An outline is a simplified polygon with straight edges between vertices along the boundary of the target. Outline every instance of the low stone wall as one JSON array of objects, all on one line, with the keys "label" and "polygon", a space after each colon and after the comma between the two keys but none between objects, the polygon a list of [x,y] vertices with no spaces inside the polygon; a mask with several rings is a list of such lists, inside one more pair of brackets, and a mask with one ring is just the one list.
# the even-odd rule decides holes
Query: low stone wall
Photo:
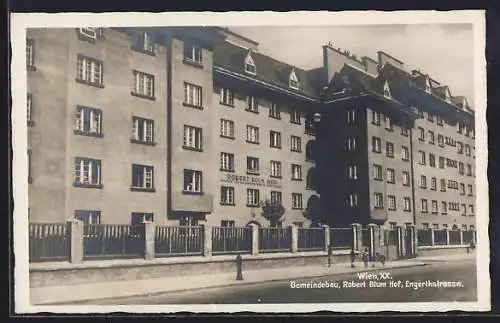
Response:
[{"label": "low stone wall", "polygon": [[[115,281],[136,280],[154,278],[194,275],[227,272],[236,272],[235,255],[223,255],[207,257],[193,257],[157,258],[150,260],[139,259],[129,260],[113,260],[89,261],[79,264],[73,264],[65,262],[43,263],[36,263],[30,264],[30,288],[63,285],[83,284]],[[242,271],[255,269],[292,267],[325,264],[328,260],[327,252],[318,252],[278,253],[275,254],[242,255],[243,260]],[[332,259],[334,263],[346,263],[350,261],[350,250],[338,250],[333,252]]]},{"label": "low stone wall", "polygon": [[442,246],[422,246],[418,247],[418,257],[436,256],[443,255],[449,255],[455,253],[466,253],[467,251],[467,247],[469,246],[463,245],[452,245],[450,246],[444,245]]}]

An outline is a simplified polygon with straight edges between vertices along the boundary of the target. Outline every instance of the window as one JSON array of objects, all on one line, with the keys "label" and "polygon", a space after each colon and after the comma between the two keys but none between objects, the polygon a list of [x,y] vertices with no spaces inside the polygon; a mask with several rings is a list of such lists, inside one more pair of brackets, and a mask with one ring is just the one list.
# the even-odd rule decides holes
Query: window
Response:
[{"label": "window", "polygon": [[384,94],[385,97],[390,98],[391,96],[390,90],[387,80],[384,84],[383,90]]},{"label": "window", "polygon": [[86,107],[79,106],[76,108],[75,133],[77,134],[98,136],[102,136],[102,110]]},{"label": "window", "polygon": [[91,85],[95,85],[101,88],[103,83],[103,79],[102,70],[103,66],[102,62],[92,58],[86,57],[78,54],[77,61],[77,82],[83,83]]},{"label": "window", "polygon": [[462,231],[467,231],[467,225],[462,225],[461,228]]},{"label": "window", "polygon": [[386,142],[386,153],[387,157],[393,158],[394,156],[394,144],[390,142]]},{"label": "window", "polygon": [[269,111],[269,117],[278,119],[282,118],[280,117],[280,113],[281,111],[280,106],[275,103],[272,103],[270,108]]},{"label": "window", "polygon": [[434,200],[432,200],[431,205],[431,211],[433,214],[437,214],[438,212],[438,201]]},{"label": "window", "polygon": [[249,157],[251,156],[247,157],[247,173],[254,174],[259,174],[259,159],[255,157]]},{"label": "window", "polygon": [[448,183],[448,188],[453,189],[458,189],[459,187],[458,183],[457,181],[449,180]]},{"label": "window", "polygon": [[131,215],[131,225],[132,225],[136,226],[146,222],[153,222],[154,218],[154,217],[153,213],[133,212]]},{"label": "window", "polygon": [[292,179],[293,180],[302,180],[302,170],[301,165],[293,164],[291,165]]},{"label": "window", "polygon": [[89,210],[75,210],[74,217],[75,219],[83,222],[83,225],[85,225],[100,224],[101,215],[101,211]]},{"label": "window", "polygon": [[431,180],[431,190],[432,190],[436,191],[437,189],[437,179],[436,177],[432,177]]},{"label": "window", "polygon": [[358,166],[356,165],[349,165],[348,168],[348,178],[351,179],[358,179]]},{"label": "window", "polygon": [[131,184],[132,189],[150,190],[154,190],[153,177],[154,173],[153,166],[149,166],[133,164],[132,167],[132,186]]},{"label": "window", "polygon": [[442,226],[443,230],[447,230],[448,229],[448,225],[447,224],[443,224]]},{"label": "window", "polygon": [[443,157],[439,157],[439,168],[443,169],[444,167],[445,169],[445,158]]},{"label": "window", "polygon": [[292,70],[291,74],[290,72],[289,83],[289,87],[296,90],[299,90],[299,81],[296,75],[295,70]]},{"label": "window", "polygon": [[101,185],[101,161],[94,159],[77,157],[75,158],[74,171],[74,185],[77,186],[96,186],[96,187]]},{"label": "window", "polygon": [[432,113],[428,112],[427,115],[427,120],[431,122],[434,122],[434,115]]},{"label": "window", "polygon": [[402,146],[402,160],[407,161],[409,161],[410,157],[409,154],[410,156],[409,152],[409,148],[405,146]]},{"label": "window", "polygon": [[425,189],[426,187],[427,189],[427,182],[426,178],[427,179],[425,175],[421,175],[420,182],[420,187]]},{"label": "window", "polygon": [[372,110],[372,123],[376,125],[380,125],[381,115],[381,113],[377,111]]},{"label": "window", "polygon": [[386,116],[385,119],[385,129],[389,131],[393,131],[393,125],[391,120],[389,116]]},{"label": "window", "polygon": [[472,184],[468,184],[468,196],[473,196],[473,186]]},{"label": "window", "polygon": [[404,210],[406,212],[410,212],[412,208],[411,207],[411,198],[409,197],[405,197],[403,198]]},{"label": "window", "polygon": [[424,151],[419,151],[420,159],[420,163],[421,165],[425,165],[426,163],[426,156]]},{"label": "window", "polygon": [[201,193],[202,191],[202,171],[190,170],[185,169],[184,172],[184,193]]},{"label": "window", "polygon": [[460,206],[459,203],[453,202],[449,202],[449,206],[448,209],[454,211],[458,211],[460,210]]},{"label": "window", "polygon": [[422,223],[422,229],[427,230],[429,230],[429,224],[427,223]]},{"label": "window", "polygon": [[418,117],[419,115],[422,119],[424,117],[424,113],[422,107],[421,108],[420,106],[416,108],[417,110]]},{"label": "window", "polygon": [[388,168],[387,171],[387,182],[393,184],[395,183],[395,170],[390,168]]},{"label": "window", "polygon": [[234,194],[234,187],[221,186],[221,195],[220,204],[225,205],[235,205]]},{"label": "window", "polygon": [[429,143],[431,144],[435,144],[435,135],[433,131],[428,131],[429,137]]},{"label": "window", "polygon": [[460,123],[457,123],[457,132],[461,134],[463,133],[464,125]]},{"label": "window", "polygon": [[27,39],[26,44],[26,65],[28,69],[32,69],[35,67],[34,54],[34,40],[32,39]]},{"label": "window", "polygon": [[459,172],[459,174],[463,175],[464,173],[464,163],[460,162],[459,162],[458,166]]},{"label": "window", "polygon": [[354,137],[347,137],[346,140],[346,150],[349,151],[354,151],[356,148],[356,138]]},{"label": "window", "polygon": [[257,127],[253,126],[247,125],[247,142],[257,144],[259,143],[259,130]]},{"label": "window", "polygon": [[445,179],[441,179],[440,182],[440,190],[441,192],[445,192],[446,190],[446,181]]},{"label": "window", "polygon": [[404,186],[410,186],[410,177],[409,172],[405,171],[403,171],[402,174],[402,181]]},{"label": "window", "polygon": [[425,141],[425,131],[422,127],[418,127],[418,140],[423,141]]},{"label": "window", "polygon": [[281,133],[279,132],[274,131],[270,131],[270,147],[277,148],[281,148]]},{"label": "window", "polygon": [[436,158],[434,154],[429,154],[429,165],[432,167],[436,167]]},{"label": "window", "polygon": [[247,189],[247,206],[252,207],[260,206],[259,205],[259,190],[257,189]]},{"label": "window", "polygon": [[469,164],[467,164],[467,176],[472,176],[472,166]]},{"label": "window", "polygon": [[439,147],[444,147],[444,136],[440,134],[438,134],[438,143]]},{"label": "window", "polygon": [[474,206],[473,205],[469,205],[470,214],[468,215],[473,216],[474,214]]},{"label": "window", "polygon": [[381,193],[374,193],[374,208],[383,208],[383,194]]},{"label": "window", "polygon": [[221,220],[221,227],[234,227],[235,225],[235,221],[233,220]]},{"label": "window", "polygon": [[347,109],[346,112],[346,123],[349,124],[354,124],[356,121],[356,110],[354,109]]},{"label": "window", "polygon": [[448,158],[447,157],[446,162],[447,167],[456,168],[457,168],[457,162],[458,161],[454,160]]},{"label": "window", "polygon": [[373,178],[376,180],[383,180],[382,176],[382,166],[374,164],[373,167]]},{"label": "window", "polygon": [[294,221],[293,224],[295,226],[299,228],[303,228],[303,222],[298,221]]},{"label": "window", "polygon": [[443,214],[447,214],[447,203],[444,201],[442,201],[441,204],[442,204],[442,208],[440,209],[442,209],[441,213]]},{"label": "window", "polygon": [[28,125],[33,125],[32,114],[32,94],[28,93],[27,96],[27,121]]},{"label": "window", "polygon": [[200,108],[202,108],[202,88],[199,86],[185,82],[184,85],[184,105]]},{"label": "window", "polygon": [[426,199],[422,199],[421,202],[421,209],[422,213],[427,213],[428,211],[428,201]]},{"label": "window", "polygon": [[273,177],[281,178],[281,162],[279,161],[272,161],[274,160],[270,161],[270,166],[271,170],[270,172],[270,176]]},{"label": "window", "polygon": [[97,39],[97,37],[102,35],[102,30],[101,28],[89,27],[85,27],[83,28],[78,28],[79,36],[80,36],[85,39],[89,40],[93,40]]},{"label": "window", "polygon": [[220,91],[220,102],[221,104],[233,107],[234,105],[234,93],[229,89],[225,88],[221,88]]},{"label": "window", "polygon": [[247,99],[247,108],[246,110],[251,112],[258,113],[258,109],[259,105],[258,104],[258,100],[253,96],[248,96]]},{"label": "window", "polygon": [[220,169],[221,171],[225,171],[234,172],[234,154],[233,154],[222,152],[220,156]]},{"label": "window", "polygon": [[396,197],[393,195],[389,195],[388,198],[388,209],[391,210],[396,210]]},{"label": "window", "polygon": [[465,147],[465,152],[466,156],[470,156],[471,155],[471,151],[470,146],[466,144]]},{"label": "window", "polygon": [[151,34],[147,32],[143,32],[139,40],[139,42],[140,50],[145,52],[147,53],[154,54],[155,51],[153,38]]},{"label": "window", "polygon": [[250,53],[251,52],[249,52],[245,60],[245,71],[250,74],[255,75],[256,73],[256,66]]},{"label": "window", "polygon": [[225,138],[234,139],[234,121],[229,120],[225,119],[221,119],[221,125],[220,136]]},{"label": "window", "polygon": [[457,140],[458,154],[463,154],[464,152],[464,144],[462,142],[458,142]]},{"label": "window", "polygon": [[373,152],[381,153],[381,139],[378,137],[372,137],[372,146]]},{"label": "window", "polygon": [[[181,216],[181,217],[179,220],[179,225],[182,226],[198,226],[198,218],[191,216]],[[185,230],[181,230],[182,234],[184,234],[190,231]]]},{"label": "window", "polygon": [[301,124],[301,115],[300,110],[296,109],[294,109],[291,111],[290,118],[290,122],[293,123],[297,124]]},{"label": "window", "polygon": [[433,228],[434,230],[438,230],[439,228],[439,224],[433,224]]},{"label": "window", "polygon": [[200,128],[184,125],[184,132],[183,147],[184,149],[188,149],[200,151],[202,150],[202,129]]},{"label": "window", "polygon": [[397,225],[397,222],[389,222],[389,226],[391,230],[392,230],[396,229]]},{"label": "window", "polygon": [[270,199],[272,204],[281,205],[282,203],[282,193],[277,191],[271,191],[270,195],[271,197]]},{"label": "window", "polygon": [[465,185],[464,183],[460,183],[460,195],[465,195]]},{"label": "window", "polygon": [[297,152],[301,152],[301,138],[297,136],[292,135],[291,138],[291,151]]},{"label": "window", "polygon": [[154,143],[154,122],[153,120],[132,116],[132,142],[141,143],[147,143],[151,144]]},{"label": "window", "polygon": [[188,42],[184,42],[184,49],[183,54],[185,63],[186,62],[190,62],[200,64],[198,65],[202,64],[203,57],[202,53],[202,49],[199,45],[192,43]]},{"label": "window", "polygon": [[438,116],[436,116],[436,119],[437,125],[442,126],[443,126],[443,121],[442,117]]},{"label": "window", "polygon": [[348,206],[352,208],[357,207],[358,203],[358,197],[356,193],[351,193],[348,197],[347,201],[348,205]]},{"label": "window", "polygon": [[302,209],[303,207],[302,194],[298,193],[292,193],[292,209]]},{"label": "window", "polygon": [[464,202],[462,205],[461,203],[461,210],[462,210],[461,214],[462,216],[466,216],[467,214],[467,206]]},{"label": "window", "polygon": [[401,135],[405,137],[408,137],[409,135],[409,130],[407,126],[402,126],[401,129]]},{"label": "window", "polygon": [[134,90],[132,94],[139,96],[150,98],[154,98],[154,77],[153,75],[134,70],[133,72],[135,84]]}]

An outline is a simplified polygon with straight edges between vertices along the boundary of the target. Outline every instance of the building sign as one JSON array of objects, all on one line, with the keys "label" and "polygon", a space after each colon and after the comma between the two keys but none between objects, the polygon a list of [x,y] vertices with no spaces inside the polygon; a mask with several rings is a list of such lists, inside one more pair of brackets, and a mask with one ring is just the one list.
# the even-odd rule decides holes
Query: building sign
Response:
[{"label": "building sign", "polygon": [[260,186],[280,188],[282,187],[281,183],[275,179],[268,179],[257,176],[249,176],[232,174],[228,174],[220,181],[224,182],[249,185]]}]

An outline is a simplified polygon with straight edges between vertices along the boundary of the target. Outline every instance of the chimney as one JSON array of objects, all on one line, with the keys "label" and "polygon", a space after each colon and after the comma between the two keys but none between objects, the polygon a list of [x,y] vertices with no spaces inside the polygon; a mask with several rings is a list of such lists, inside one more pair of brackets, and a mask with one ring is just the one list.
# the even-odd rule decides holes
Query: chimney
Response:
[{"label": "chimney", "polygon": [[389,63],[398,68],[402,70],[404,70],[404,62],[388,54],[383,51],[378,51],[378,62],[379,66],[383,66],[385,63]]},{"label": "chimney", "polygon": [[323,65],[326,70],[328,74],[328,78],[327,82],[331,82],[330,81],[335,73],[340,71],[343,65],[347,63],[361,70],[365,71],[365,67],[362,61],[351,55],[349,51],[335,48],[325,45],[323,48]]},{"label": "chimney", "polygon": [[373,76],[376,76],[378,73],[378,66],[377,61],[369,57],[365,56],[363,56],[362,59],[363,64],[365,65],[365,69],[367,73]]}]

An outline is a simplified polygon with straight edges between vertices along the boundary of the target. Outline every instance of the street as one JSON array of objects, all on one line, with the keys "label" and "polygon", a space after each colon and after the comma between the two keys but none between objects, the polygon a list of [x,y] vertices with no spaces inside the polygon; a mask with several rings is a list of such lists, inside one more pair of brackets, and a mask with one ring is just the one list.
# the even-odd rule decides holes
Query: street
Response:
[{"label": "street", "polygon": [[[424,266],[386,270],[390,277],[382,277],[369,287],[370,281],[365,282],[366,287],[362,287],[363,281],[356,273],[340,274],[314,279],[299,279],[292,281],[296,284],[312,282],[338,282],[341,288],[292,288],[290,280],[282,281],[204,289],[116,299],[97,300],[77,303],[81,304],[118,305],[175,304],[230,304],[261,303],[314,303],[331,302],[335,303],[358,302],[431,302],[476,301],[476,264],[474,260],[463,260],[465,261],[435,262]],[[449,281],[462,282],[464,286],[454,287],[423,287],[416,289],[404,285],[429,280]],[[402,285],[395,287],[398,281],[402,281]]]}]

